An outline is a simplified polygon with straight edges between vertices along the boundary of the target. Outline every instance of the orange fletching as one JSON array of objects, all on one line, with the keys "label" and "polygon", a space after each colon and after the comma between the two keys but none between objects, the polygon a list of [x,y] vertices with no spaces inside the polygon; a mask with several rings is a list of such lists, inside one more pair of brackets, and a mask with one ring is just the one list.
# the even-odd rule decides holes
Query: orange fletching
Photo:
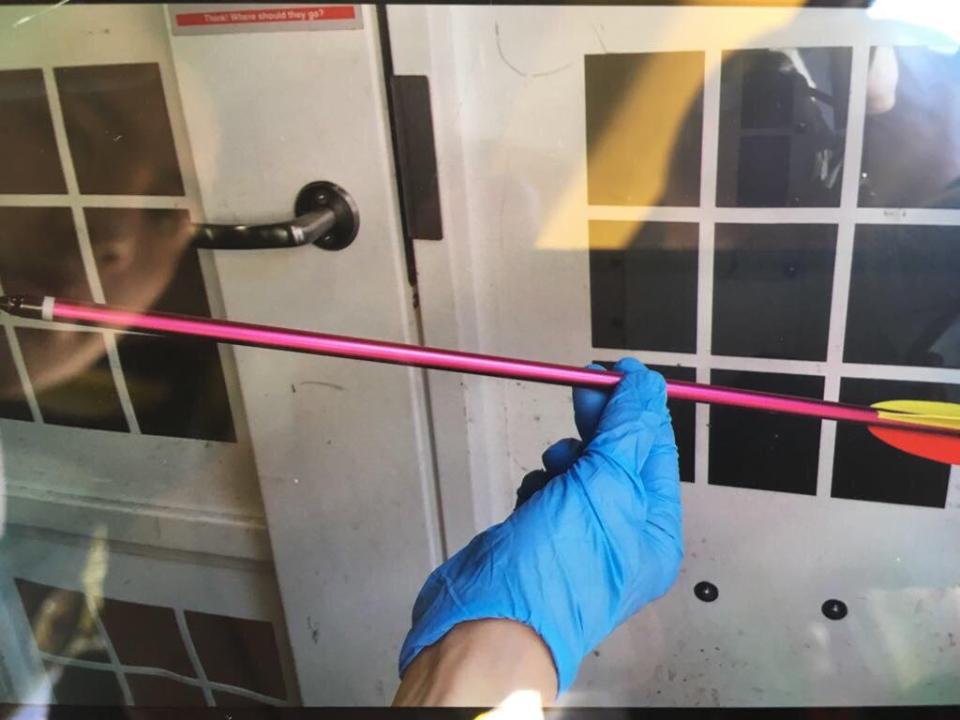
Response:
[{"label": "orange fletching", "polygon": [[960,437],[873,426],[869,426],[869,431],[880,440],[891,446],[908,453],[938,462],[954,465],[960,465]]}]

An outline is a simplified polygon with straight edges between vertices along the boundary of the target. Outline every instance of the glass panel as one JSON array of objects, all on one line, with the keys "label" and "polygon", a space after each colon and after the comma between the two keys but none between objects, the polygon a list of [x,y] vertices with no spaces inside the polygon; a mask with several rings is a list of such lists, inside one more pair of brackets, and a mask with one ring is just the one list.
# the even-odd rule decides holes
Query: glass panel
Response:
[{"label": "glass panel", "polygon": [[141,707],[201,707],[205,705],[204,695],[199,688],[186,685],[164,677],[157,677],[131,674],[125,677],[132,694],[135,705]]},{"label": "glass panel", "polygon": [[960,257],[956,250],[956,229],[942,226],[889,226],[859,225],[856,230],[844,356],[850,362],[960,368],[960,350],[957,307],[960,302],[960,285],[956,282],[960,268]]},{"label": "glass panel", "polygon": [[272,626],[266,622],[245,620],[204,613],[188,612],[186,617],[191,638],[206,675],[210,680],[226,685],[244,688],[275,698],[285,699],[287,694],[281,672],[275,634]]},{"label": "glass panel", "polygon": [[835,252],[836,227],[827,225],[723,225],[715,228],[714,295],[712,351],[718,355],[813,360],[826,360]]},{"label": "glass panel", "polygon": [[97,670],[74,666],[50,665],[49,676],[54,679],[54,695],[58,704],[82,706],[86,705],[111,707],[125,704],[123,694],[115,674],[108,670]]},{"label": "glass panel", "polygon": [[695,347],[697,288],[697,226],[693,224],[665,223],[646,223],[640,226],[630,223],[592,221],[590,225],[590,261],[594,345],[603,347],[679,351],[689,351]]},{"label": "glass panel", "polygon": [[0,193],[63,193],[66,188],[57,148],[42,71],[34,68],[21,70],[0,70],[0,155],[4,160],[0,167]]},{"label": "glass panel", "polygon": [[[0,716],[61,717],[108,707],[206,710],[229,718],[287,706],[389,705],[394,697],[477,708],[532,692],[566,706],[746,709],[750,713],[919,715],[923,705],[960,717],[960,564],[951,544],[960,526],[960,12],[946,6],[927,18],[918,2],[712,3],[685,3],[191,6],[147,4],[0,5],[0,643]],[[500,355],[551,373],[633,358],[660,375],[642,386],[583,390],[518,376],[499,379],[311,355],[303,340],[310,332]],[[123,322],[63,314],[88,306],[123,311]],[[363,221],[348,247],[330,250],[355,211]],[[271,325],[292,329],[286,348],[263,348]],[[209,248],[215,238],[239,244],[261,237],[273,247]],[[876,426],[913,419],[915,431],[895,436]],[[873,405],[908,400],[912,415]]]},{"label": "glass panel", "polygon": [[[819,421],[815,419],[762,413],[731,407],[711,407],[710,440],[710,484],[816,495],[817,469],[821,430]],[[822,377],[714,370],[710,379],[716,385],[818,399],[822,398],[824,381]]]},{"label": "glass panel", "polygon": [[[51,330],[32,328],[17,328],[16,336],[42,418],[46,423],[120,431],[127,431],[128,427],[120,402],[111,367],[107,358],[103,337],[99,333],[70,330]],[[69,368],[68,360],[87,360]]]},{"label": "glass panel", "polygon": [[871,48],[871,71],[868,84],[859,201],[863,207],[913,207],[960,208],[957,180],[960,174],[960,56],[953,46],[947,45],[942,47],[904,46],[881,46]]},{"label": "glass panel", "polygon": [[0,222],[2,226],[0,237],[0,279],[6,292],[13,294],[32,294],[51,292],[80,300],[93,300],[84,268],[82,254],[70,207],[0,207]]},{"label": "glass panel", "polygon": [[717,204],[723,206],[756,207],[816,206],[835,207],[840,205],[850,84],[850,48],[791,48],[775,50],[749,50],[725,53],[721,73]]},{"label": "glass panel", "polygon": [[66,130],[80,191],[87,194],[183,195],[183,187],[158,65],[154,63],[55,68]]},{"label": "glass panel", "polygon": [[32,419],[31,411],[25,397],[22,385],[17,373],[17,369],[7,340],[0,341],[0,373],[2,373],[2,395],[0,395],[0,416],[11,419],[27,421]]},{"label": "glass panel", "polygon": [[[696,205],[699,199],[701,152],[703,53],[689,52],[588,55],[584,56],[589,199],[594,204],[623,205]],[[672,128],[662,122],[666,104],[688,108],[689,117],[676,137]],[[659,171],[667,162],[670,168],[667,186],[661,187],[664,177]],[[648,102],[651,97],[658,97],[657,105]]]}]

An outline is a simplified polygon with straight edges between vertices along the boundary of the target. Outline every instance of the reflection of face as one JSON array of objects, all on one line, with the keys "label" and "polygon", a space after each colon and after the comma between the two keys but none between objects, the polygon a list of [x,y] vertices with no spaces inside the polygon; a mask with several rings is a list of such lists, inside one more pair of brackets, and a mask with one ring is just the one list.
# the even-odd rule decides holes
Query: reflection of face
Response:
[{"label": "reflection of face", "polygon": [[173,211],[107,211],[95,210],[90,213],[91,226],[97,224],[97,215],[105,213],[103,233],[91,233],[91,242],[102,285],[109,303],[139,310],[148,309],[167,287],[172,279],[180,259],[190,243],[191,227],[186,213]]},{"label": "reflection of face", "polygon": [[[171,211],[110,210],[93,209],[86,212],[94,261],[105,296],[111,304],[138,310],[149,309],[167,287],[190,240],[190,226],[186,213]],[[63,237],[54,236],[45,225],[48,218],[40,213],[28,218],[20,230],[36,240],[29,252],[0,250],[5,292],[83,299],[91,299],[86,271],[79,252],[65,252]],[[28,364],[32,384],[38,391],[53,386],[87,369],[102,357],[105,348],[99,334],[82,332],[24,334],[20,338],[21,349]],[[11,398],[22,392],[13,366],[0,367],[0,397]]]},{"label": "reflection of face", "polygon": [[[185,211],[85,208],[83,213],[93,257],[82,258],[75,236],[80,233],[68,208],[0,208],[0,266],[5,294],[50,295],[81,300],[93,300],[88,278],[99,278],[106,302],[134,309],[149,309],[169,284],[190,238],[189,222]],[[183,194],[175,156],[151,157],[150,138],[170,137],[165,107],[161,113],[134,101],[151,78],[150,74],[93,78],[87,85],[76,81],[61,88],[71,148],[82,191],[130,195]],[[104,346],[100,334],[87,332],[24,333],[18,336],[33,386],[39,391],[55,385],[89,368],[103,356]],[[0,369],[0,399],[20,396],[20,385],[14,367],[4,364]],[[106,135],[121,162],[114,162],[96,149]],[[42,127],[31,140],[39,147],[43,146]]]}]

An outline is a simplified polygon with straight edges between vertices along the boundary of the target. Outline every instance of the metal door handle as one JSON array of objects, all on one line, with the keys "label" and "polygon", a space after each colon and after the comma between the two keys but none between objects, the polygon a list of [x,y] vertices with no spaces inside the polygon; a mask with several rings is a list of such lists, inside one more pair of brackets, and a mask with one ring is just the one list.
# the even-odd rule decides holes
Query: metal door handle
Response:
[{"label": "metal door handle", "polygon": [[340,250],[350,245],[356,236],[359,226],[359,215],[356,205],[348,192],[334,183],[327,181],[315,181],[303,187],[297,195],[294,207],[295,218],[289,221],[262,225],[231,225],[198,223],[193,225],[192,245],[198,248],[246,250],[295,247],[312,244],[327,250]]}]

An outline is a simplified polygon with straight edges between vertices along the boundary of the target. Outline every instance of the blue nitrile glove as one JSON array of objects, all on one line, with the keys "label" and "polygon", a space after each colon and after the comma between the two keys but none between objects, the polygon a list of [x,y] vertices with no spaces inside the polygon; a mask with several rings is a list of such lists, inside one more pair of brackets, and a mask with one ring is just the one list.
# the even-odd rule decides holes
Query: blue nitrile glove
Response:
[{"label": "blue nitrile glove", "polygon": [[413,607],[413,625],[400,652],[401,675],[422,649],[435,643],[460,622],[492,618],[511,619],[530,626],[541,636],[553,656],[561,693],[572,684],[582,658],[631,615],[667,591],[676,578],[683,555],[683,543],[677,450],[667,408],[664,378],[630,357],[614,366],[626,375],[612,392],[575,388],[573,395],[576,424],[583,442],[568,438],[552,446],[543,454],[544,470],[528,474],[518,492],[518,507],[505,521],[482,532],[429,576]]}]

